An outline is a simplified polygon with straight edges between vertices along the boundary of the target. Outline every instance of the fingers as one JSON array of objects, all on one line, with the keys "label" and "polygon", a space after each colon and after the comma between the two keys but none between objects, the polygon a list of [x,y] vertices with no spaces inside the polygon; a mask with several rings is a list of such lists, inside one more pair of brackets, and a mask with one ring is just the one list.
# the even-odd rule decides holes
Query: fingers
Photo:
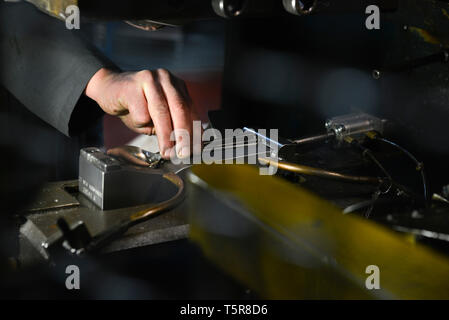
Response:
[{"label": "fingers", "polygon": [[[134,131],[143,134],[157,134],[161,155],[167,159],[174,155],[180,158],[188,157],[191,153],[191,145],[193,121],[198,118],[191,107],[192,103],[185,82],[171,75],[167,70],[160,69],[156,71],[146,70],[135,73],[123,73],[107,78],[107,86],[102,92],[109,92],[101,101],[105,105],[103,109],[108,113],[120,117],[125,124]],[[176,141],[176,147],[173,149],[174,141]]]},{"label": "fingers", "polygon": [[152,125],[152,123],[144,93],[142,88],[142,92],[140,94],[136,94],[129,97],[128,102],[127,108],[130,114],[132,121],[132,126],[137,129],[142,128],[148,127]]},{"label": "fingers", "polygon": [[170,135],[173,129],[172,124],[172,119],[170,115],[170,110],[161,86],[151,71],[144,71],[140,73],[142,78],[142,87],[144,92],[148,107],[149,114],[153,122],[156,131],[161,155],[165,158],[170,158],[170,150],[174,144],[170,139]]},{"label": "fingers", "polygon": [[190,106],[192,106],[192,100],[189,94],[188,89],[185,82],[182,80],[178,78],[173,79],[175,80],[177,84],[176,86],[179,88],[180,88],[180,92],[185,100],[188,104]]},{"label": "fingers", "polygon": [[131,114],[128,114],[124,116],[120,116],[120,118],[125,125],[130,129],[140,134],[149,135],[155,135],[156,133],[156,131],[154,127],[152,126],[147,126],[139,128],[136,127],[133,120],[130,115]]},{"label": "fingers", "polygon": [[196,120],[200,120],[200,118],[195,109],[187,87],[185,82],[184,81],[180,79],[175,79],[178,80],[179,85],[177,86],[180,88],[180,92],[190,108],[190,115],[192,122]]},{"label": "fingers", "polygon": [[159,80],[167,101],[173,124],[176,143],[176,153],[179,158],[184,158],[190,156],[190,149],[192,133],[192,122],[189,101],[185,98],[186,93],[181,92],[186,89],[183,81],[173,77],[167,70],[159,69],[158,71]]}]

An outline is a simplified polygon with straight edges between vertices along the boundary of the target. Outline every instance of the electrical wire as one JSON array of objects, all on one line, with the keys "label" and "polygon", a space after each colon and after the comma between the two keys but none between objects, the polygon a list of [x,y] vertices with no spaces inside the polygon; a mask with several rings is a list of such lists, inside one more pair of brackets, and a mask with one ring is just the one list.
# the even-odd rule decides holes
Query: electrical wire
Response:
[{"label": "electrical wire", "polygon": [[[389,192],[393,186],[399,190],[403,191],[407,194],[412,194],[406,187],[402,186],[394,181],[392,177],[389,173],[375,156],[371,150],[361,144],[357,140],[349,138],[345,141],[362,151],[363,156],[367,157],[384,173],[385,177],[382,181],[388,182],[388,186],[383,190],[382,190],[380,185],[379,188],[373,195],[371,200],[360,202],[362,203],[357,203],[346,208],[342,213],[349,213],[360,209],[364,207],[368,207],[368,209],[365,213],[365,217],[369,218],[374,206],[378,199],[381,194],[385,194]],[[415,161],[415,163],[418,163],[417,168],[422,168],[422,164],[417,161],[411,153],[406,150],[402,148],[401,151],[405,152],[407,155],[412,157]],[[368,133],[368,137],[372,138],[377,137],[374,135],[369,135]],[[391,141],[384,139],[385,140],[391,143]],[[427,189],[425,185],[425,193]]]},{"label": "electrical wire", "polygon": [[374,139],[390,145],[394,147],[399,150],[411,159],[416,165],[416,170],[420,172],[423,185],[423,191],[424,199],[427,206],[429,202],[428,193],[428,184],[426,175],[424,169],[423,163],[419,162],[413,154],[412,154],[407,150],[394,142],[391,141],[385,138],[376,136]]}]

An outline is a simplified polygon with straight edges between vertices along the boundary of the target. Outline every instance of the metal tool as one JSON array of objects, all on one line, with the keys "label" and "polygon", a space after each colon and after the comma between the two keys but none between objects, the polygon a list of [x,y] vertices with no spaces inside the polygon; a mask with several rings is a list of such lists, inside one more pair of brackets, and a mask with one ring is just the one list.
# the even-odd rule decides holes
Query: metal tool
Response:
[{"label": "metal tool", "polygon": [[[163,171],[159,171],[155,169],[162,160],[158,154],[153,154],[136,147],[124,146],[126,147],[116,148],[110,151],[110,155],[103,153],[99,148],[88,148],[82,149],[80,153],[79,174],[79,186],[80,192],[103,210],[115,209],[119,208],[139,205],[153,202],[158,193],[158,189],[173,184],[173,179],[167,177]],[[114,154],[117,157],[110,156]]]},{"label": "metal tool", "polygon": [[335,137],[335,133],[331,131],[330,132],[323,134],[307,137],[302,138],[294,140],[292,140],[292,143],[297,144],[306,144],[311,143],[322,142],[330,138],[331,138]]},{"label": "metal tool", "polygon": [[157,153],[150,152],[135,146],[126,145],[110,149],[107,152],[107,154],[120,158],[134,164],[142,166],[147,166],[151,168],[157,168],[163,161],[163,160],[159,152]]},{"label": "metal tool", "polygon": [[334,135],[337,140],[342,141],[345,137],[349,136],[356,137],[363,137],[366,132],[374,131],[382,134],[384,131],[384,125],[386,121],[365,113],[358,113],[356,114],[351,114],[332,118],[326,121],[325,126],[327,131],[329,135]]}]

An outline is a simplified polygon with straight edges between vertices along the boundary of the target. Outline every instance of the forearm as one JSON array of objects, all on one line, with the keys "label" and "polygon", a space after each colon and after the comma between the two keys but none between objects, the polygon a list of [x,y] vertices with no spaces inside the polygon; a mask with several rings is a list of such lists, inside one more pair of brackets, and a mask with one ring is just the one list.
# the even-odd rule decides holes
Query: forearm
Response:
[{"label": "forearm", "polygon": [[[78,36],[77,31],[66,30],[64,23],[42,13],[29,4],[25,3],[1,3],[0,18],[0,49],[2,53],[0,57],[0,81],[7,90],[11,93],[26,107],[42,119],[66,135],[70,135],[70,127],[73,122],[72,116],[89,81],[98,70],[111,63],[98,54]],[[76,128],[81,128],[82,124],[75,124]]]}]

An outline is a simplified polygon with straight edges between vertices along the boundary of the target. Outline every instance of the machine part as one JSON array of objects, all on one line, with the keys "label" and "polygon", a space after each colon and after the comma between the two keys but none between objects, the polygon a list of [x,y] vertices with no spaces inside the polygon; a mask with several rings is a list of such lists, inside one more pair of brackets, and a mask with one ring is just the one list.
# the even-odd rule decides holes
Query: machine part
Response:
[{"label": "machine part", "polygon": [[[344,139],[352,145],[354,145],[362,151],[363,156],[369,158],[382,172],[385,176],[384,180],[386,181],[386,188],[379,184],[379,188],[373,194],[368,208],[365,213],[365,218],[369,218],[374,208],[374,206],[379,199],[380,196],[389,192],[394,184],[393,180],[390,174],[375,156],[371,150],[367,148],[362,145],[356,140],[348,136]],[[352,212],[346,209],[342,212],[344,213]]]},{"label": "machine part", "polygon": [[[388,181],[392,182],[392,178],[390,174],[375,156],[372,151],[364,146],[357,140],[349,136],[344,137],[344,141],[357,148],[362,153],[363,157],[368,158],[380,169],[385,176]],[[373,137],[377,134],[374,132],[370,132],[366,135]]]},{"label": "machine part", "polygon": [[248,0],[212,0],[212,7],[215,13],[220,16],[224,18],[233,18],[241,15],[245,10],[248,4]]},{"label": "machine part", "polygon": [[382,193],[386,193],[391,188],[392,182],[392,178],[390,174],[389,173],[369,149],[365,148],[363,152],[363,156],[368,157],[384,174],[386,178],[385,179],[386,181],[387,179],[390,183],[389,187]]},{"label": "machine part", "polygon": [[[153,202],[158,193],[158,189],[168,184],[173,185],[173,189],[180,187],[173,183],[173,179],[163,174],[163,172],[150,168],[137,167],[128,165],[102,152],[97,148],[86,148],[81,150],[80,154],[79,171],[79,191],[103,210],[107,210],[139,205]],[[147,167],[154,163],[158,163],[156,154],[146,153],[139,148],[127,147],[126,148],[117,150],[122,151],[121,155],[128,156],[133,163],[140,162],[145,163]],[[131,153],[123,152],[126,150],[134,151]],[[130,153],[135,156],[131,158]]]},{"label": "machine part", "polygon": [[430,230],[416,229],[399,226],[394,226],[393,228],[397,231],[415,235],[416,236],[444,241],[449,242],[449,234],[431,231]]},{"label": "machine part", "polygon": [[[173,183],[178,189],[175,195],[171,198],[167,200],[139,211],[127,217],[112,228],[107,229],[93,238],[90,235],[83,223],[79,223],[75,228],[71,229],[65,219],[61,218],[58,219],[57,224],[63,234],[64,239],[66,240],[63,244],[70,252],[78,255],[92,252],[100,250],[112,241],[125,233],[130,228],[135,225],[143,222],[161,213],[171,209],[180,204],[183,199],[184,191],[184,184],[182,179],[173,173],[167,173],[162,176]],[[44,247],[49,247],[45,243]]]},{"label": "machine part", "polygon": [[392,146],[400,151],[413,161],[415,165],[416,170],[420,173],[422,182],[423,184],[423,194],[424,200],[427,206],[429,205],[431,199],[429,199],[428,191],[428,187],[427,176],[426,176],[423,163],[418,161],[415,156],[410,153],[409,151],[397,144],[385,138],[381,137],[378,135],[374,135],[373,138],[377,140]]},{"label": "machine part", "polygon": [[382,134],[384,131],[384,125],[386,121],[370,115],[363,113],[359,113],[355,114],[351,114],[332,118],[326,121],[325,126],[329,134],[333,133],[338,141],[343,141],[345,137],[350,136],[357,138],[364,137],[364,133],[372,131],[378,132]]},{"label": "machine part", "polygon": [[[112,228],[106,230],[92,239],[88,244],[83,247],[83,250],[76,250],[77,254],[94,252],[104,248],[109,243],[125,233],[130,228],[135,225],[143,222],[159,214],[174,208],[182,202],[184,197],[184,184],[182,179],[174,173],[167,173],[162,176],[177,186],[178,190],[176,194],[171,198],[165,201],[145,209],[141,210],[127,218]],[[78,243],[83,243],[82,239],[75,242]]]},{"label": "machine part", "polygon": [[372,151],[364,146],[355,139],[349,136],[347,136],[346,138],[345,136],[345,141],[349,143],[350,145],[354,146],[362,152],[363,157],[367,158],[377,166],[384,175],[385,177],[382,179],[387,182],[386,187],[383,188],[383,190],[379,187],[375,194],[379,193],[376,198],[377,199],[380,194],[385,194],[389,192],[394,184],[392,177],[390,174],[381,163],[375,156]]},{"label": "machine part", "polygon": [[[345,141],[356,147],[362,152],[363,156],[368,158],[383,172],[385,176],[382,180],[385,182],[384,186],[379,186],[379,189],[373,194],[372,205],[366,213],[366,217],[368,218],[379,195],[388,193],[393,187],[395,191],[401,194],[406,194],[411,195],[420,202],[422,202],[421,197],[405,187],[394,181],[391,175],[374,155],[372,151],[364,146],[356,140],[348,136],[345,137]],[[416,170],[420,171],[423,184],[424,205],[428,207],[430,203],[430,199],[428,199],[428,194],[427,179],[424,170],[424,166],[409,152],[395,143],[384,138],[380,137],[378,133],[374,131],[366,132],[366,136],[372,139],[376,139],[388,144],[389,144],[398,149],[413,161],[416,166]]]},{"label": "machine part", "polygon": [[135,146],[126,145],[110,149],[107,152],[107,154],[120,158],[133,164],[141,166],[146,166],[152,168],[157,168],[161,163],[163,161],[160,153],[153,153]]},{"label": "machine part", "polygon": [[[88,245],[92,238],[89,232],[84,223],[80,221],[74,228],[70,228],[69,223],[62,217],[57,220],[57,227],[61,230],[62,234],[62,246],[73,254],[80,254],[84,252],[84,248]],[[43,243],[42,246],[48,250],[48,243]]]},{"label": "machine part", "polygon": [[163,176],[164,178],[174,184],[177,188],[177,193],[171,198],[148,209],[143,210],[138,212],[134,214],[130,217],[130,224],[133,225],[139,223],[156,214],[170,209],[181,203],[184,192],[184,182],[180,177],[173,173],[165,173]]},{"label": "machine part", "polygon": [[[155,173],[133,169],[117,163],[117,160],[103,153],[98,148],[87,148],[81,150],[80,161],[80,191],[92,201],[103,209],[107,209],[141,204],[142,200],[148,202],[148,194],[152,193],[152,189],[161,187],[155,183],[151,183],[150,179]],[[91,241],[85,251],[96,250],[127,230],[134,225],[142,222],[160,213],[176,207],[182,200],[184,192],[184,184],[182,179],[174,173],[169,173],[156,172],[156,175],[161,175],[164,181],[170,182],[177,188],[177,192],[169,199],[133,214],[118,224],[113,228],[105,231]],[[161,163],[162,157],[157,153],[152,153],[134,146],[123,146],[109,150],[108,154],[117,156],[128,161],[133,164],[154,168]],[[144,187],[150,185],[150,189]]]},{"label": "machine part", "polygon": [[335,133],[331,131],[331,132],[326,133],[324,134],[312,136],[294,140],[291,141],[292,143],[300,145],[301,144],[305,144],[314,143],[323,142],[331,138],[335,137]]},{"label": "machine part", "polygon": [[323,6],[325,6],[327,1],[321,0],[283,0],[283,5],[286,11],[292,14],[300,16],[307,15],[314,13],[318,10]]},{"label": "machine part", "polygon": [[380,12],[390,12],[395,11],[398,7],[398,0],[365,0],[349,1],[327,0],[282,0],[284,9],[291,14],[301,16],[318,13],[356,13],[364,12],[369,5],[378,5]]},{"label": "machine part", "polygon": [[[78,180],[71,181],[55,182],[45,186],[53,194],[61,190],[78,201],[80,205],[76,206],[39,210],[35,209],[25,214],[26,222],[20,229],[20,263],[25,266],[33,265],[40,262],[47,262],[58,263],[56,259],[60,253],[67,254],[67,249],[75,255],[86,251],[86,247],[90,244],[88,250],[106,252],[114,252],[139,247],[151,245],[188,238],[189,227],[185,207],[186,203],[182,201],[183,197],[178,198],[179,203],[162,214],[153,214],[150,219],[140,220],[138,224],[115,234],[111,232],[110,238],[105,236],[108,230],[117,230],[118,226],[131,219],[138,212],[148,212],[163,202],[173,198],[177,192],[174,184],[159,184],[157,197],[152,203],[136,206],[110,210],[101,210],[78,191]],[[66,221],[73,236],[77,241],[69,243],[57,222],[62,218]],[[40,198],[36,198],[36,205]]]},{"label": "machine part", "polygon": [[352,114],[336,117],[326,121],[325,126],[328,132],[326,133],[294,140],[290,140],[290,142],[298,145],[305,144],[323,142],[332,138],[336,138],[340,141],[350,136],[362,136],[361,134],[373,130],[382,133],[384,130],[384,126],[385,120],[381,120],[368,114],[361,113],[359,114]]},{"label": "machine part", "polygon": [[55,183],[46,183],[42,188],[34,197],[34,201],[25,208],[25,213],[34,212],[53,209],[57,209],[74,207],[79,206],[79,201],[68,193],[65,189],[66,187],[65,185],[59,186],[55,188]]},{"label": "machine part", "polygon": [[[367,299],[441,299],[449,297],[448,283],[440,279],[449,279],[449,259],[423,245],[409,242],[410,237],[400,234],[374,222],[351,215],[342,215],[340,209],[300,187],[273,176],[260,176],[255,168],[248,166],[194,166],[188,178],[192,185],[189,189],[191,239],[200,245],[205,255],[226,271],[258,294],[263,299]],[[381,286],[379,290],[366,290],[366,268],[374,263],[381,271]]]},{"label": "machine part", "polygon": [[372,177],[356,176],[348,175],[312,167],[297,164],[284,161],[275,160],[268,158],[259,157],[259,162],[266,165],[271,165],[284,170],[301,174],[316,176],[324,178],[334,179],[360,183],[376,184],[380,184],[384,181],[381,179]]},{"label": "machine part", "polygon": [[279,138],[276,140],[270,138],[270,137],[263,135],[255,130],[250,128],[244,127],[243,130],[244,132],[248,132],[254,135],[258,138],[257,141],[262,143],[270,148],[274,145],[278,148],[284,147],[285,143],[281,142]]}]

